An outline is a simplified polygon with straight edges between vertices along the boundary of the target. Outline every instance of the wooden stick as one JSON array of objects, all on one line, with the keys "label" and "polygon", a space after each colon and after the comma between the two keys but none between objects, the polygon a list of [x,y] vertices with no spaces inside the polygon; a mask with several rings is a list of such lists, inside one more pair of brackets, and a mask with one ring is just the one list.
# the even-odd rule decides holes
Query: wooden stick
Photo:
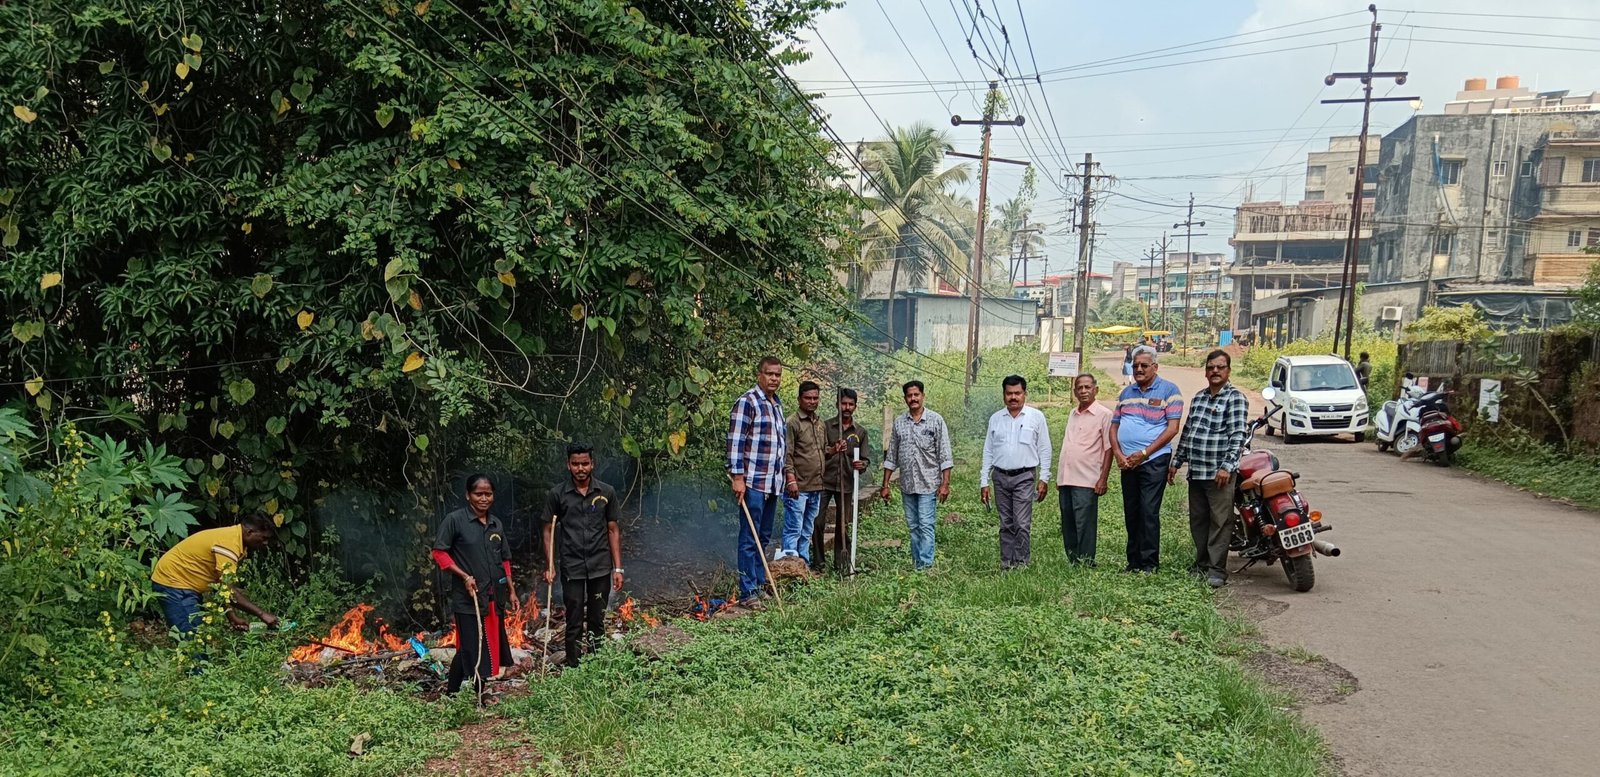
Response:
[{"label": "wooden stick", "polygon": [[550,624],[553,611],[554,545],[560,516],[552,516],[551,542],[547,548],[547,570],[550,574],[550,578],[547,582],[547,596],[545,602],[545,617],[543,653],[541,658],[540,669],[541,677],[548,669],[550,656],[549,647],[551,632]]},{"label": "wooden stick", "polygon": [[[481,662],[483,655],[483,647],[487,640],[487,636],[476,589],[475,586],[469,590],[473,601],[479,639],[476,646],[476,658],[473,669],[475,685],[476,702],[479,709],[483,708],[483,696],[484,684],[481,672]],[[458,650],[460,649],[458,637]]]},{"label": "wooden stick", "polygon": [[757,546],[760,559],[769,584],[772,588],[774,596],[780,609],[783,605],[776,583],[772,576],[756,526],[746,502],[741,496],[738,500],[751,531],[753,540]]}]

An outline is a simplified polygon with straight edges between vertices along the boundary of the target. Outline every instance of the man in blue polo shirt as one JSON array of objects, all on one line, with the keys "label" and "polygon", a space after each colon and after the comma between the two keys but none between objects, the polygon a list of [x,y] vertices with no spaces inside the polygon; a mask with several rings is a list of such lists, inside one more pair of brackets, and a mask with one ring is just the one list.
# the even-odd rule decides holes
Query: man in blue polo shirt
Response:
[{"label": "man in blue polo shirt", "polygon": [[1113,453],[1119,467],[1127,535],[1127,571],[1153,573],[1158,568],[1160,533],[1159,513],[1167,482],[1167,470],[1172,454],[1171,442],[1178,433],[1184,406],[1180,391],[1174,383],[1157,377],[1156,350],[1142,345],[1133,352],[1133,384],[1123,389],[1112,417],[1110,433],[1114,440]]}]

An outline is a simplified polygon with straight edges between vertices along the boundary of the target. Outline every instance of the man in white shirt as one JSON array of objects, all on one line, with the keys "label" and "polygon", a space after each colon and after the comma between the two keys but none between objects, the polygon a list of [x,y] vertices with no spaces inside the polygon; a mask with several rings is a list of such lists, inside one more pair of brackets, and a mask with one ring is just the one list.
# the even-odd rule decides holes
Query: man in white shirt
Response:
[{"label": "man in white shirt", "polygon": [[992,478],[999,519],[1001,569],[1010,569],[1026,565],[1030,559],[1030,541],[1033,503],[1044,500],[1048,487],[1042,471],[1052,463],[1051,444],[1047,421],[1042,412],[1026,405],[1026,380],[1018,375],[1009,375],[1002,382],[1005,409],[996,412],[990,417],[983,450],[980,497],[986,508],[990,503]]}]

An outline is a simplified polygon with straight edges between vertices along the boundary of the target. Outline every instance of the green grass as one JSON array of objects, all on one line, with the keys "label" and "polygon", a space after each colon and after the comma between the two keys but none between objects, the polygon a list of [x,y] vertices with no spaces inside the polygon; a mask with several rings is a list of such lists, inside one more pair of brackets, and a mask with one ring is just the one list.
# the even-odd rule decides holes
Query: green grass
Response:
[{"label": "green grass", "polygon": [[[1457,460],[1464,468],[1540,495],[1566,500],[1592,510],[1600,510],[1600,456],[1582,453],[1565,454],[1554,447],[1530,440],[1526,434],[1512,428],[1499,431],[1497,435],[1481,434],[1467,434],[1464,446],[1457,456]],[[1474,425],[1474,432],[1489,432],[1493,425],[1481,421]]]},{"label": "green grass", "polygon": [[[936,572],[914,575],[906,547],[863,549],[863,574],[846,581],[827,579],[785,592],[785,606],[736,621],[680,622],[696,636],[691,645],[654,662],[614,647],[490,711],[545,755],[536,773],[555,775],[899,775],[903,774],[1224,775],[1272,777],[1321,775],[1326,752],[1317,734],[1286,711],[1288,700],[1245,673],[1236,659],[1254,650],[1249,624],[1218,614],[1210,590],[1181,574],[1191,559],[1180,489],[1171,489],[1164,509],[1163,572],[1151,577],[1121,573],[1124,538],[1117,481],[1102,502],[1098,569],[1067,566],[1062,555],[1055,494],[1035,508],[1033,565],[1007,574],[998,570],[997,516],[977,503],[975,434],[957,434],[955,493],[939,514],[960,513],[961,523],[939,522]],[[106,632],[90,630],[60,659],[83,670],[49,698],[0,710],[0,775],[409,775],[460,741],[452,730],[477,715],[465,701],[423,702],[402,691],[363,691],[349,684],[313,690],[284,686],[278,667],[285,644],[242,636],[200,676],[190,676],[169,651],[107,646]],[[929,380],[930,403],[962,430],[975,426],[1000,403],[996,387],[975,394],[971,411],[961,409],[959,380]],[[899,504],[878,505],[863,515],[863,540],[906,537]],[[1009,348],[988,363],[1039,377],[1044,357]],[[352,737],[372,734],[365,757],[345,755]],[[1065,407],[1047,410],[1057,437]]]}]

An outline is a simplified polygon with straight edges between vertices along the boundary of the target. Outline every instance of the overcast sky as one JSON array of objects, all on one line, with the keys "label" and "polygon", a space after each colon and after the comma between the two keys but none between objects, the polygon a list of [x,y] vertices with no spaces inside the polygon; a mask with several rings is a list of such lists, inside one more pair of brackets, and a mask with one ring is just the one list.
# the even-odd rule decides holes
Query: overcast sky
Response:
[{"label": "overcast sky", "polygon": [[[980,117],[983,86],[1001,65],[1009,77],[1039,73],[1043,83],[1011,83],[1012,113],[1026,115],[1024,128],[996,127],[993,153],[1035,162],[1039,183],[1035,218],[1052,226],[1047,246],[1052,273],[1068,269],[1076,254],[1076,235],[1065,234],[1067,199],[1056,183],[1090,151],[1104,173],[1118,177],[1094,217],[1101,226],[1095,270],[1108,271],[1113,261],[1140,258],[1162,232],[1183,219],[1182,205],[1193,192],[1207,236],[1194,238],[1194,250],[1228,252],[1233,207],[1253,189],[1255,200],[1301,199],[1305,154],[1326,147],[1327,136],[1359,133],[1360,105],[1326,106],[1319,99],[1359,96],[1357,81],[1323,85],[1327,73],[1364,68],[1369,17],[1364,4],[1304,0],[1011,0],[850,0],[821,18],[806,45],[813,59],[789,70],[805,89],[825,94],[819,102],[839,136],[848,141],[880,137],[884,126],[924,121],[949,131],[957,150],[978,152],[979,127],[950,128],[949,116]],[[1424,113],[1439,112],[1469,77],[1515,75],[1535,90],[1600,90],[1600,0],[1409,0],[1392,8],[1380,4],[1379,70],[1409,70],[1406,86],[1381,81],[1374,95],[1421,96]],[[1013,195],[1021,182],[1021,167],[994,165],[990,195],[996,203]],[[1373,133],[1380,134],[1407,121],[1413,108],[1396,103],[1374,105]]]}]

